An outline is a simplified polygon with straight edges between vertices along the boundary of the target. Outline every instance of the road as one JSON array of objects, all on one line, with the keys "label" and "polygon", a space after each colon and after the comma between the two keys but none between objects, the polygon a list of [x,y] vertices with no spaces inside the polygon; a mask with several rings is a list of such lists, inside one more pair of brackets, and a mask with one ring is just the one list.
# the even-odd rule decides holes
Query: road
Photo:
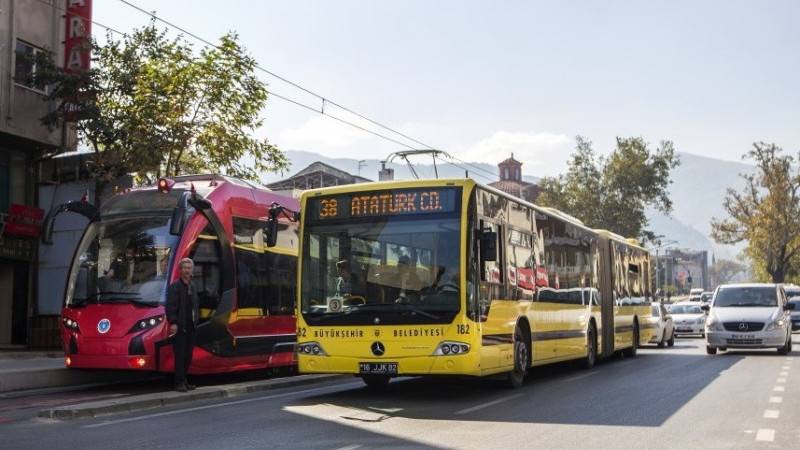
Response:
[{"label": "road", "polygon": [[[783,357],[773,350],[728,352],[712,356],[706,355],[702,339],[680,338],[672,348],[643,347],[635,358],[606,360],[588,372],[570,363],[536,370],[519,390],[508,390],[495,380],[418,378],[393,380],[386,392],[369,390],[356,378],[258,393],[231,399],[206,401],[160,409],[88,419],[61,421],[31,417],[0,423],[0,436],[13,449],[37,449],[58,444],[80,449],[107,445],[116,448],[238,449],[249,448],[323,449],[392,448],[512,449],[617,449],[629,446],[651,449],[800,449],[800,394],[798,350]],[[800,335],[794,334],[795,350],[800,348]]]}]

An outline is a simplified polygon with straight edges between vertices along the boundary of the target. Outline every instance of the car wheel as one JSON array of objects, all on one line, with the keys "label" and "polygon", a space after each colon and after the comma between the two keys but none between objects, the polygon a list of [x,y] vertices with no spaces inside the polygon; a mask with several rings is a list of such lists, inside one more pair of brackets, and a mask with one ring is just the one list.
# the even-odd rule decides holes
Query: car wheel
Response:
[{"label": "car wheel", "polygon": [[791,350],[791,339],[789,339],[784,345],[784,346],[778,348],[777,350],[779,354],[784,355],[788,354]]},{"label": "car wheel", "polygon": [[661,339],[657,344],[658,347],[660,348],[664,348],[666,344],[666,330],[665,328],[662,334]]},{"label": "car wheel", "polygon": [[669,347],[673,347],[675,343],[675,335],[674,331],[669,339],[668,338],[667,344]]},{"label": "car wheel", "polygon": [[707,354],[711,355],[715,355],[717,353],[717,349],[712,347],[706,346],[706,348]]}]

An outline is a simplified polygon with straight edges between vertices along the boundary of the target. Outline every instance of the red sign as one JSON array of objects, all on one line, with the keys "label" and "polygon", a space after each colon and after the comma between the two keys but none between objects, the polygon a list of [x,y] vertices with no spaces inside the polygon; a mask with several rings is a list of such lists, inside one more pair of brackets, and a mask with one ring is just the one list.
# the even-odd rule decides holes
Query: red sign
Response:
[{"label": "red sign", "polygon": [[89,69],[90,65],[91,45],[91,22],[92,4],[91,0],[66,0],[66,28],[65,51],[65,67],[68,72]]},{"label": "red sign", "polygon": [[21,236],[36,238],[40,237],[44,214],[44,210],[33,206],[17,204],[11,204],[7,223],[5,229],[5,233]]}]

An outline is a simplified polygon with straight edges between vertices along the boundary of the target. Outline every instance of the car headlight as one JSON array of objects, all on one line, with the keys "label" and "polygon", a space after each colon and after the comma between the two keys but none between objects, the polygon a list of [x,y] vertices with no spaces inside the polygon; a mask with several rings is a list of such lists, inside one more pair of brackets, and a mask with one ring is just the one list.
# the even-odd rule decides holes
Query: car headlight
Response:
[{"label": "car headlight", "polygon": [[777,319],[766,324],[765,331],[769,331],[781,329],[785,327],[785,323],[783,319]]},{"label": "car headlight", "polygon": [[718,320],[715,318],[708,318],[706,321],[705,326],[707,331],[725,331],[722,322]]}]

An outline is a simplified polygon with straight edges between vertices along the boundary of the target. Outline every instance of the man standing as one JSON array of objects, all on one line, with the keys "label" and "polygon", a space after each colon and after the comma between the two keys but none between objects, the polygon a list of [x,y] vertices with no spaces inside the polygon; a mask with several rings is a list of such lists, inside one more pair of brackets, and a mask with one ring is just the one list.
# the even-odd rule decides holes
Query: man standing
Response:
[{"label": "man standing", "polygon": [[199,314],[199,300],[196,287],[191,278],[194,267],[193,261],[189,258],[183,258],[178,262],[181,278],[170,285],[168,289],[166,304],[166,314],[170,333],[173,337],[174,359],[175,370],[174,375],[175,389],[180,392],[184,392],[195,389],[195,386],[187,383],[186,374],[191,363]]}]

